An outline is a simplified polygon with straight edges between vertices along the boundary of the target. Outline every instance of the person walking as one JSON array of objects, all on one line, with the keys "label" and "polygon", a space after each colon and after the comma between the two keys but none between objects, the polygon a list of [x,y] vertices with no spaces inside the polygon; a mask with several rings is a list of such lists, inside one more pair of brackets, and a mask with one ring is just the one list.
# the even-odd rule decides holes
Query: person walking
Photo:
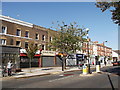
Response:
[{"label": "person walking", "polygon": [[13,74],[11,73],[12,67],[12,61],[9,61],[7,65],[8,76],[11,76]]},{"label": "person walking", "polygon": [[105,67],[106,65],[106,61],[104,61]]}]

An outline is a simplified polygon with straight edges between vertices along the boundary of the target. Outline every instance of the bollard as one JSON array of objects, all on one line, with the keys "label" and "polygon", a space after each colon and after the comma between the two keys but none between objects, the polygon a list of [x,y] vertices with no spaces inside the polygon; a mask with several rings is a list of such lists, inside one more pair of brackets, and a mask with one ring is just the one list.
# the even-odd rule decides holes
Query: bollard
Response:
[{"label": "bollard", "polygon": [[96,72],[100,72],[100,62],[98,61],[96,65]]},{"label": "bollard", "polygon": [[83,73],[84,75],[88,74],[88,68],[84,63],[83,68]]},{"label": "bollard", "polygon": [[96,72],[100,72],[100,65],[96,65]]}]

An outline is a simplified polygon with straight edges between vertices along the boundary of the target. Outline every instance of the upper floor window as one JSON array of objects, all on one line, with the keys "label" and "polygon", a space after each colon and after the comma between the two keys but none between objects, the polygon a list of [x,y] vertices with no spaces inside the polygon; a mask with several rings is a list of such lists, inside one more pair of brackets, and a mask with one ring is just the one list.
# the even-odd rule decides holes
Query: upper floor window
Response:
[{"label": "upper floor window", "polygon": [[35,40],[36,38],[38,41],[39,37],[39,34],[36,34],[35,36]]},{"label": "upper floor window", "polygon": [[5,45],[6,45],[6,39],[0,39],[0,44]]},{"label": "upper floor window", "polygon": [[7,27],[3,26],[2,27],[2,33],[5,34],[7,33]]},{"label": "upper floor window", "polygon": [[45,41],[45,35],[42,35],[42,41]]},{"label": "upper floor window", "polygon": [[29,32],[27,31],[25,31],[25,37],[29,37]]},{"label": "upper floor window", "polygon": [[16,41],[16,46],[20,46],[21,42],[20,41]]},{"label": "upper floor window", "polygon": [[17,29],[16,34],[16,36],[21,36],[21,30]]},{"label": "upper floor window", "polygon": [[28,42],[25,42],[25,48],[28,48]]},{"label": "upper floor window", "polygon": [[12,39],[10,39],[10,45],[13,45],[14,40]]},{"label": "upper floor window", "polygon": [[42,45],[42,50],[45,50],[45,45]]},{"label": "upper floor window", "polygon": [[39,44],[35,44],[36,48],[38,45]]},{"label": "upper floor window", "polygon": [[52,41],[52,37],[50,37],[50,43]]}]

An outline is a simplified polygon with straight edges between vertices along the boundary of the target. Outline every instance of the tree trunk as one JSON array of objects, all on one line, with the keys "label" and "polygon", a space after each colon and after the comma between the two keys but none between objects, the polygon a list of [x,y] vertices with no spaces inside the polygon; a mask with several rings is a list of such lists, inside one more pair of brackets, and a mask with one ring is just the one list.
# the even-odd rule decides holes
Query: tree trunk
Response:
[{"label": "tree trunk", "polygon": [[32,58],[30,58],[29,65],[30,71],[31,73],[31,64]]}]

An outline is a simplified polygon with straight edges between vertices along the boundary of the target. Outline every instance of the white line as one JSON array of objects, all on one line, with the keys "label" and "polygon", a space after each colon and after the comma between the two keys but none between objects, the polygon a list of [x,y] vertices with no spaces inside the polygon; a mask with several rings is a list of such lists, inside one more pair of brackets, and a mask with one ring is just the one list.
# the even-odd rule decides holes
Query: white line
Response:
[{"label": "white line", "polygon": [[53,82],[58,80],[62,80],[68,78],[73,77],[73,75],[71,76],[69,76],[57,79],[47,81],[49,82]]}]

